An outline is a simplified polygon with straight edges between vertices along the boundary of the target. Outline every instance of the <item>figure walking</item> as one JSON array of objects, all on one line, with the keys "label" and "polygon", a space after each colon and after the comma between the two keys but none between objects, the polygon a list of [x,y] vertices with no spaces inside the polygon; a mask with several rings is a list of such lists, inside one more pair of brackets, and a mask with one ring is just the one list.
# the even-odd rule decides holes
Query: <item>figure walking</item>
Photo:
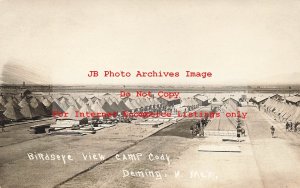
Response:
[{"label": "figure walking", "polygon": [[289,130],[290,125],[289,122],[286,122],[286,132],[290,131]]},{"label": "figure walking", "polygon": [[271,126],[270,130],[271,128],[271,132],[272,138],[274,138],[275,128],[274,126]]},{"label": "figure walking", "polygon": [[238,125],[237,128],[237,141],[240,142],[241,141],[240,138],[242,131],[242,129],[240,125]]},{"label": "figure walking", "polygon": [[0,121],[0,125],[2,132],[5,132],[5,128],[4,130],[5,126],[5,125],[3,121]]}]

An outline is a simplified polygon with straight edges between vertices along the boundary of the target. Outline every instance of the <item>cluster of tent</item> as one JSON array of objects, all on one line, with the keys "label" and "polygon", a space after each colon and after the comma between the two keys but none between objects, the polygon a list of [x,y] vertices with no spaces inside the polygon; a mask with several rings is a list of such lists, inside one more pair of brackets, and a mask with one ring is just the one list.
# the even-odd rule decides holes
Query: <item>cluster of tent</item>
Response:
[{"label": "cluster of tent", "polygon": [[[111,113],[115,112],[119,113],[124,111],[133,112],[160,112],[168,110],[169,107],[164,105],[156,98],[147,97],[133,98],[129,97],[125,98],[120,98],[119,96],[112,94],[106,94],[100,97],[93,96],[91,97],[82,96],[84,97],[74,97],[70,95],[66,95],[48,96],[44,95],[36,96],[27,96],[22,98],[18,95],[14,96],[0,96],[0,116],[2,120],[11,120],[16,121],[24,119],[33,119],[48,116],[52,116],[53,112],[59,113],[68,112],[68,119],[79,119],[75,115],[75,111],[84,112],[100,112]],[[197,103],[194,99],[188,98],[182,98],[182,105],[186,106],[190,109],[194,109],[197,105]]]},{"label": "cluster of tent", "polygon": [[266,101],[262,106],[265,112],[274,118],[282,122],[290,121],[294,123],[299,122],[300,122],[300,107],[290,104],[286,104],[288,103],[284,102],[269,98]]},{"label": "cluster of tent", "polygon": [[10,120],[15,120],[17,121],[23,119],[32,119],[43,116],[47,116],[47,115],[51,114],[51,109],[46,107],[51,104],[47,99],[43,98],[38,99],[34,97],[26,98],[28,97],[21,98],[18,96],[7,96],[9,97],[0,96],[0,112],[1,120],[7,121]]},{"label": "cluster of tent", "polygon": [[199,103],[194,99],[196,98],[182,98],[181,100],[180,107],[184,107],[188,109],[186,110],[189,111],[193,110],[198,107],[199,107]]},{"label": "cluster of tent", "polygon": [[[75,100],[73,97],[69,96],[67,97],[63,96],[57,99],[52,102],[52,110],[58,112],[65,112],[69,113],[68,118],[73,119],[82,119],[75,116],[75,112],[78,111],[83,113],[87,112],[92,113],[90,112],[120,113],[126,111],[130,112],[147,111],[161,111],[165,110],[165,107],[161,105],[161,103],[155,98],[141,98],[137,99],[127,98],[122,99],[116,96],[111,95],[107,95],[100,98],[96,97],[95,96],[91,98],[83,97],[84,98],[79,97]],[[55,109],[53,109],[53,104],[55,104]]]}]

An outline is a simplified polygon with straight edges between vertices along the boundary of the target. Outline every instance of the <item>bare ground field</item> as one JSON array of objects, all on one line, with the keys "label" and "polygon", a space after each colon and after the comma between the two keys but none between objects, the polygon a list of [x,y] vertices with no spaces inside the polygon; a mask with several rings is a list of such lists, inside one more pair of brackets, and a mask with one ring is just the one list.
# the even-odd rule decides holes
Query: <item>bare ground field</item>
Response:
[{"label": "bare ground field", "polygon": [[[165,125],[161,130],[146,126],[127,125],[123,124],[107,129],[101,130],[94,135],[78,136],[44,136],[15,144],[8,145],[1,142],[0,153],[0,173],[2,177],[0,181],[0,187],[126,187],[232,187],[300,187],[300,162],[299,135],[291,132],[286,132],[283,124],[275,121],[262,112],[252,107],[244,107],[240,110],[249,112],[246,120],[247,136],[242,138],[243,142],[235,142],[236,137],[212,136],[202,138],[192,137],[189,129],[194,120],[186,119],[169,126]],[[37,152],[63,154],[70,154],[75,159],[63,165],[62,161],[51,161],[29,160],[27,156],[27,152]],[[200,146],[207,146],[212,148],[220,146],[228,148],[228,152],[208,152],[198,151]],[[98,153],[104,155],[107,160],[84,160],[81,154]],[[134,172],[141,171],[146,172],[153,171],[156,175],[142,177],[135,174],[129,175],[130,171]],[[169,157],[169,162],[165,160],[150,160],[149,155],[155,155]],[[128,160],[128,154],[138,154],[142,154],[139,160]],[[276,138],[271,138],[270,129],[271,124],[276,127]],[[231,147],[239,148],[241,152],[230,152]],[[223,137],[233,141],[222,142]],[[0,139],[7,133],[1,133]],[[124,160],[123,156],[127,156]]]}]

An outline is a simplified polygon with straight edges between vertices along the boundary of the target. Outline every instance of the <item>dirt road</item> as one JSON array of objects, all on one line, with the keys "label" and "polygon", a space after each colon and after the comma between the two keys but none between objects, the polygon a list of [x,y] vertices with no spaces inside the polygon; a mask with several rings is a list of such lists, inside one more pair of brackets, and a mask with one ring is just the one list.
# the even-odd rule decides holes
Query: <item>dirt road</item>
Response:
[{"label": "dirt road", "polygon": [[[300,187],[300,149],[299,147],[300,143],[299,139],[299,135],[289,132],[285,132],[285,127],[283,123],[278,123],[273,120],[255,108],[248,108],[248,112],[249,116],[248,118],[247,125],[255,159],[257,164],[264,187]],[[270,127],[273,125],[276,129],[275,136],[277,138],[271,138],[271,134]]]}]

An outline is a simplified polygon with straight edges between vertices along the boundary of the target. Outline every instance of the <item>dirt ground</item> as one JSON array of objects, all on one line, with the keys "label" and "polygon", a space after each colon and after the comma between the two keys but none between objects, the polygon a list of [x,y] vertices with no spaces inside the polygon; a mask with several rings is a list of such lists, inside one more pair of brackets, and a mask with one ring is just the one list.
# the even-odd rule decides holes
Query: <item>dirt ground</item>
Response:
[{"label": "dirt ground", "polygon": [[[164,161],[149,161],[146,157],[140,161],[119,161],[114,158],[84,174],[78,176],[62,185],[62,187],[152,187],[255,187],[298,187],[300,183],[298,178],[300,173],[299,168],[299,148],[295,147],[299,141],[297,134],[281,132],[284,130],[283,125],[274,121],[270,121],[268,117],[254,108],[243,108],[240,110],[249,112],[249,116],[246,123],[248,136],[242,138],[244,142],[223,142],[222,139],[225,138],[234,140],[236,137],[213,136],[202,138],[192,138],[189,131],[191,120],[185,120],[160,131],[154,135],[144,140],[135,146],[123,152],[124,154],[128,154],[140,152],[146,156],[150,153],[169,154],[171,163],[169,165]],[[212,146],[228,146],[228,148],[235,146],[239,147],[242,152],[201,152],[197,150],[201,145]],[[125,176],[123,170],[139,171],[152,170],[161,172],[162,180],[155,177],[141,177]],[[270,129],[271,124],[277,127],[276,138],[271,138]],[[219,121],[224,122],[222,118]]]},{"label": "dirt ground", "polygon": [[[192,137],[189,128],[194,121],[190,119],[185,119],[176,124],[171,125],[161,130],[146,126],[127,125],[123,124],[107,129],[101,130],[94,135],[78,136],[44,136],[40,138],[9,145],[1,142],[0,153],[0,173],[3,177],[0,181],[0,187],[127,187],[232,187],[300,187],[300,164],[299,134],[285,131],[284,124],[276,122],[263,113],[252,107],[244,107],[239,110],[249,112],[245,123],[247,127],[247,136],[242,138],[242,142],[235,142],[236,137],[210,136],[204,138]],[[62,154],[70,154],[75,159],[64,164],[60,161],[28,160],[27,152],[36,152]],[[83,160],[82,153],[86,154],[93,153],[104,155],[107,160]],[[202,146],[207,146],[211,148],[219,147],[226,148],[226,152],[213,152],[197,151]],[[270,129],[271,124],[276,127],[275,138],[271,138]],[[241,152],[231,152],[231,148],[239,148]],[[154,161],[153,156],[160,157]],[[221,141],[225,138],[230,141]],[[140,158],[134,158],[139,154]]]},{"label": "dirt ground", "polygon": [[45,136],[45,134],[29,134],[29,127],[33,125],[44,124],[50,124],[54,122],[54,120],[48,118],[44,120],[40,120],[36,122],[29,123],[25,123],[18,125],[11,126],[9,127],[5,127],[4,132],[0,132],[0,147],[7,146],[14,144],[17,144],[26,141],[38,138]]},{"label": "dirt ground", "polygon": [[[151,126],[145,126],[121,123],[116,126],[99,130],[96,134],[81,136],[72,136],[60,135],[54,136],[43,134],[33,135],[28,133],[29,128],[32,124],[19,125],[21,127],[6,127],[6,132],[0,133],[1,144],[0,151],[0,171],[1,177],[0,184],[1,188],[6,187],[52,187],[83,171],[93,166],[103,162],[102,158],[97,156],[104,156],[104,160],[131,146],[168,125],[169,122],[158,128],[154,128]],[[62,160],[29,160],[28,153],[38,154],[39,153],[51,155],[51,154],[60,155],[71,155],[72,159],[68,161],[64,164]],[[84,156],[93,156],[94,153],[97,157],[95,158],[89,158],[85,159]],[[17,131],[17,135],[12,133]]]}]

